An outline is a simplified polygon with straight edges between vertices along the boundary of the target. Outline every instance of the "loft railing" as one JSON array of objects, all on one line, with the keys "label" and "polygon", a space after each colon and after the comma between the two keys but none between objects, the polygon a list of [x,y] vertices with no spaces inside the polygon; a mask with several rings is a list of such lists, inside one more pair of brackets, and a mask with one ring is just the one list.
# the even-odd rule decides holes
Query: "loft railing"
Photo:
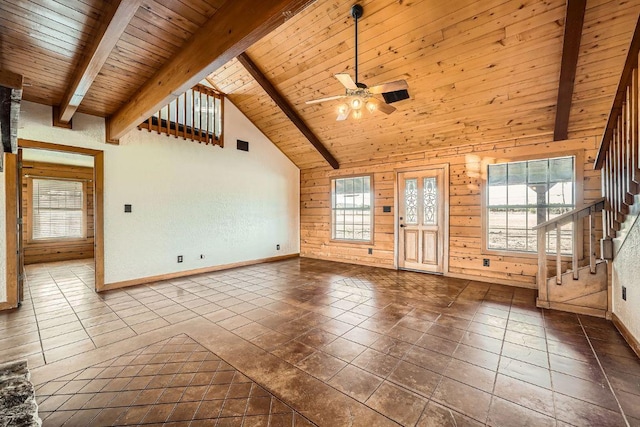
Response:
[{"label": "loft railing", "polygon": [[640,20],[639,18],[632,40],[624,67],[595,163],[594,169],[602,171],[602,193],[606,201],[603,217],[604,237],[614,238],[629,212],[635,197],[640,190],[639,103],[639,82],[638,55],[640,51]]},{"label": "loft railing", "polygon": [[547,233],[555,231],[557,241],[556,244],[556,284],[562,284],[562,254],[560,250],[561,227],[572,222],[573,244],[571,267],[574,279],[578,281],[579,258],[578,237],[578,233],[583,232],[579,226],[580,222],[584,218],[589,217],[589,267],[592,274],[596,274],[596,256],[597,246],[596,213],[602,211],[605,206],[605,197],[588,204],[533,227],[537,232],[538,267],[537,282],[539,293],[538,299],[542,301],[547,301],[548,289],[547,287],[549,275],[547,264]]},{"label": "loft railing", "polygon": [[155,131],[159,134],[164,134],[178,138],[188,139],[202,143],[223,146],[223,95],[212,88],[199,84],[183,94],[139,125],[138,129],[146,129],[150,132]]}]

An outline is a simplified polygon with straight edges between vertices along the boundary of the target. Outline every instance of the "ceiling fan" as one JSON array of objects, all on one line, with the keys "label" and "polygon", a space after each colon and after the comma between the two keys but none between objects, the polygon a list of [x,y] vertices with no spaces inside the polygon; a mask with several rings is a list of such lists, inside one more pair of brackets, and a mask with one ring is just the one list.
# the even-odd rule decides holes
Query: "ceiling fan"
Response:
[{"label": "ceiling fan", "polygon": [[[371,113],[378,110],[386,114],[390,114],[397,109],[390,105],[391,103],[409,98],[408,90],[408,83],[404,80],[399,80],[370,87],[363,83],[358,81],[358,19],[362,17],[363,13],[363,7],[358,4],[354,4],[351,9],[351,15],[354,19],[355,23],[355,80],[347,73],[341,73],[335,74],[335,78],[346,88],[344,94],[306,101],[306,104],[313,104],[342,99],[346,99],[347,102],[339,106],[337,120],[339,121],[346,120],[350,115],[357,120],[362,117],[362,110],[366,109]],[[379,94],[383,96],[384,102],[374,96]]]}]

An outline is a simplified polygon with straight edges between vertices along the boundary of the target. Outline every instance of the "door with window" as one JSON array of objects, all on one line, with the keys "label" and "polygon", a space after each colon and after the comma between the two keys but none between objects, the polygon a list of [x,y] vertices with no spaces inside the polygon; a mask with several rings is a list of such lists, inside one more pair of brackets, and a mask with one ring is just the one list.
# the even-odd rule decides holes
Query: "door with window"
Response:
[{"label": "door with window", "polygon": [[435,273],[443,273],[445,269],[445,246],[447,242],[446,229],[447,231],[445,212],[448,200],[446,188],[446,183],[448,179],[446,166],[426,170],[403,172],[398,173],[398,242],[398,268]]}]

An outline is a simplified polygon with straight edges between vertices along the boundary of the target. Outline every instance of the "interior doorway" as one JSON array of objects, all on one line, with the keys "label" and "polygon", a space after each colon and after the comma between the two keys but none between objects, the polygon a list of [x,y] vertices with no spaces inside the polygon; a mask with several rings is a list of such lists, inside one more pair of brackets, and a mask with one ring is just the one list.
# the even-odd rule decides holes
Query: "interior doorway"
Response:
[{"label": "interior doorway", "polygon": [[442,274],[447,272],[448,266],[448,196],[449,180],[448,165],[441,165],[419,170],[397,171],[398,204],[397,216],[398,256],[397,262],[398,268],[417,271]]},{"label": "interior doorway", "polygon": [[104,285],[103,193],[104,161],[103,151],[18,139],[19,149],[12,162],[13,167],[6,172],[12,176],[6,180],[14,185],[7,186],[7,262],[16,268],[7,269],[7,304],[16,308],[23,298],[24,263],[39,263],[92,257],[94,261],[94,275],[95,291],[101,291]]}]

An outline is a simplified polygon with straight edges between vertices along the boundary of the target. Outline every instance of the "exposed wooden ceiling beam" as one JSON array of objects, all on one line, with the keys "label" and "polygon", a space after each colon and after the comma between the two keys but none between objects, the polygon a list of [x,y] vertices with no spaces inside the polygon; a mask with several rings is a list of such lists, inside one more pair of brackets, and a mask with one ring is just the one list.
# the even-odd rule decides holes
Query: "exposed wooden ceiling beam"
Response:
[{"label": "exposed wooden ceiling beam", "polygon": [[284,113],[316,149],[331,166],[335,169],[339,169],[339,163],[301,118],[289,103],[258,68],[245,52],[237,56],[238,60],[267,93]]},{"label": "exposed wooden ceiling beam", "polygon": [[94,37],[94,42],[87,51],[77,68],[66,91],[59,108],[59,121],[64,124],[69,123],[113,49],[141,4],[143,0],[115,0],[110,3],[105,1],[105,11],[99,27]]},{"label": "exposed wooden ceiling beam", "polygon": [[143,85],[132,99],[107,120],[107,141],[115,142],[133,128],[230,60],[243,52],[254,43],[275,29],[287,19],[299,12],[315,0],[274,0],[257,2],[253,0],[228,0],[184,45],[156,74]]},{"label": "exposed wooden ceiling beam", "polygon": [[554,132],[554,140],[556,141],[568,139],[568,135],[569,119],[576,73],[583,25],[586,6],[586,0],[567,0],[567,8],[564,31],[564,38],[562,58],[556,109],[556,116]]},{"label": "exposed wooden ceiling beam", "polygon": [[22,94],[23,76],[4,70],[0,70],[0,138],[2,145],[2,150],[0,153],[0,172],[3,171],[3,157],[2,152],[14,153],[17,152],[17,134],[20,105]]}]

